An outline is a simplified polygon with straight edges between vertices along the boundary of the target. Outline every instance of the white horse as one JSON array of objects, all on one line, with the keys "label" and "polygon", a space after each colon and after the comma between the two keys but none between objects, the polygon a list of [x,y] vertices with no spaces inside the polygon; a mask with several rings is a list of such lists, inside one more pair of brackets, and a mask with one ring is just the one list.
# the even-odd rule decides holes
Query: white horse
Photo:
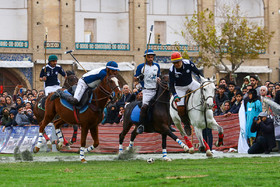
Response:
[{"label": "white horse", "polygon": [[[197,138],[198,138],[200,147],[205,147],[206,155],[211,157],[212,154],[208,145],[203,138],[202,134],[202,130],[206,128],[210,128],[219,132],[219,139],[215,146],[219,146],[223,144],[223,128],[220,126],[218,124],[214,118],[212,109],[214,105],[215,86],[213,78],[207,79],[201,77],[201,83],[200,88],[194,91],[189,97],[188,103],[186,105],[186,110],[188,115],[190,119],[191,125],[194,127]],[[174,100],[173,95],[170,100],[170,114],[173,121],[176,126],[179,130],[181,134],[187,142],[189,141],[183,128],[182,127],[180,118],[177,111],[177,106]],[[190,147],[189,142],[187,147]]]}]

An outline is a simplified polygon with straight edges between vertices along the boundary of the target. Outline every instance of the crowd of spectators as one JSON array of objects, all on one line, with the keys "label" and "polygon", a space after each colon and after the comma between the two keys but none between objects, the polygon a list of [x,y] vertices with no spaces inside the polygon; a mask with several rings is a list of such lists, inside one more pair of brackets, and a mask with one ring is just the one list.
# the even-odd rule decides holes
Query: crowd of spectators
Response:
[{"label": "crowd of spectators", "polygon": [[44,95],[44,91],[40,89],[39,93],[36,89],[28,90],[26,90],[19,85],[17,85],[14,90],[13,94],[11,94],[5,91],[1,94],[0,95],[0,125],[2,125],[2,131],[4,131],[6,127],[15,126],[37,125],[38,123],[35,116],[33,112],[33,108],[35,104],[37,96]]},{"label": "crowd of spectators", "polygon": [[[237,85],[233,82],[227,82],[227,80],[223,78],[219,80],[219,84],[216,85],[215,100],[214,98],[215,105],[213,108],[213,112],[215,116],[220,116],[227,117],[233,114],[237,114],[242,103],[244,103],[247,120],[246,128],[248,139],[248,143],[251,147],[255,141],[256,134],[255,130],[251,132],[251,127],[254,122],[254,118],[258,116],[260,112],[266,112],[270,114],[268,107],[263,101],[264,98],[268,98],[273,100],[280,105],[280,83],[274,83],[267,81],[262,85],[260,85],[260,79],[256,76],[246,76],[242,85]],[[38,124],[37,120],[33,113],[33,108],[38,96],[44,95],[44,90],[37,91],[36,89],[28,90],[21,88],[21,86],[16,86],[13,94],[11,95],[4,91],[0,96],[0,118],[3,132],[8,126],[24,126],[34,124],[34,125]],[[109,102],[104,110],[104,117],[102,124],[108,123],[111,124],[117,124],[122,123],[126,104],[137,100],[142,101],[142,91],[139,83],[135,83],[132,89],[127,85],[122,86],[123,96],[118,100]],[[204,129],[203,132],[204,139],[209,143],[210,149],[212,149],[212,129]]]}]

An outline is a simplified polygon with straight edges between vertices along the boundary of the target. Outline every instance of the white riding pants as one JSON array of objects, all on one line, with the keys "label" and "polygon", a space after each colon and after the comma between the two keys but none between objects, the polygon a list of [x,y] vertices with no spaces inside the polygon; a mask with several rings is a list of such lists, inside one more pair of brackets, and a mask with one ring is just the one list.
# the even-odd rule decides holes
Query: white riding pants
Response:
[{"label": "white riding pants", "polygon": [[49,93],[54,92],[58,89],[59,89],[63,88],[58,85],[52,85],[54,86],[49,86],[45,87],[45,94],[47,97]]},{"label": "white riding pants", "polygon": [[142,100],[142,107],[144,104],[148,104],[150,100],[154,97],[156,93],[156,89],[153,90],[145,89],[143,90],[142,91],[143,95]]},{"label": "white riding pants", "polygon": [[74,95],[74,99],[75,98],[79,101],[80,101],[85,91],[88,87],[88,86],[84,81],[83,79],[79,79]]},{"label": "white riding pants", "polygon": [[[175,86],[175,89],[178,96],[181,97],[185,95],[187,90],[192,90],[192,91],[197,89],[201,86],[200,85],[196,80],[193,80],[189,85],[185,86]],[[185,98],[184,96],[178,103],[177,101],[177,106],[184,106]]]}]

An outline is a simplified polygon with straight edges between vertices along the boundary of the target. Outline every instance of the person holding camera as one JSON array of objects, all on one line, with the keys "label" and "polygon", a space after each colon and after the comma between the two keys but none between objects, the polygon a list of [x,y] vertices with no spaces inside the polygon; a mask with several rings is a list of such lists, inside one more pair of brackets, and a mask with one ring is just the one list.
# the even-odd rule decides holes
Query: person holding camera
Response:
[{"label": "person holding camera", "polygon": [[25,108],[26,107],[20,107],[18,110],[18,114],[16,116],[15,120],[19,127],[20,126],[31,125],[31,122],[28,116],[27,117],[27,112]]},{"label": "person holding camera", "polygon": [[276,145],[275,137],[273,120],[267,117],[267,113],[266,112],[262,112],[257,116],[259,117],[255,117],[251,128],[251,132],[257,132],[256,138],[251,147],[249,148],[248,153],[249,154],[258,154],[262,153],[269,154]]}]

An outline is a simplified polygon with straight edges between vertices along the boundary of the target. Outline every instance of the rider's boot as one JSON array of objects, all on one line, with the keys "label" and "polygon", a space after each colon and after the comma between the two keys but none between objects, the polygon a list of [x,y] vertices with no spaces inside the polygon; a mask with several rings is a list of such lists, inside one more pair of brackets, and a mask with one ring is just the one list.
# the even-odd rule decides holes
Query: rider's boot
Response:
[{"label": "rider's boot", "polygon": [[185,110],[185,106],[178,106],[177,109],[178,109],[178,113],[181,119],[184,124],[184,128],[187,135],[190,136],[192,132],[192,130],[190,126],[190,121],[188,116]]},{"label": "rider's boot", "polygon": [[77,99],[71,96],[70,96],[66,98],[67,102],[68,102],[72,105],[77,105],[79,102]]},{"label": "rider's boot", "polygon": [[148,106],[149,105],[145,104],[141,107],[140,116],[139,124],[140,124],[137,129],[136,131],[138,134],[142,134],[144,131],[144,125],[147,120],[147,112]]}]

